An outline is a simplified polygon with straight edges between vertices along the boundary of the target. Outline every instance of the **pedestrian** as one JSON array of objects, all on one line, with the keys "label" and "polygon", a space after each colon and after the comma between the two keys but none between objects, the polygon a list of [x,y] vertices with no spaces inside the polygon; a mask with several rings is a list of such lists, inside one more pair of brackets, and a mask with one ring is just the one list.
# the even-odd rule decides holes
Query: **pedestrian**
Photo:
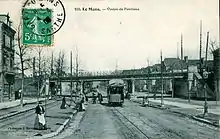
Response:
[{"label": "pedestrian", "polygon": [[88,96],[85,96],[85,99],[87,103],[88,101]]},{"label": "pedestrian", "polygon": [[98,93],[98,98],[100,105],[102,101],[103,100],[102,95],[101,93]]},{"label": "pedestrian", "polygon": [[85,103],[84,99],[86,98],[82,97],[81,102],[81,110],[84,111],[85,111],[85,108],[84,101]]},{"label": "pedestrian", "polygon": [[37,114],[35,119],[34,128],[35,129],[41,130],[45,130],[46,128],[45,113],[44,107],[40,104],[42,103],[40,101],[35,109],[35,113]]},{"label": "pedestrian", "polygon": [[61,109],[66,109],[66,105],[67,107],[66,102],[65,95],[62,100],[62,102],[60,108]]},{"label": "pedestrian", "polygon": [[94,92],[93,92],[92,96],[93,94],[93,104],[96,104],[96,96]]}]

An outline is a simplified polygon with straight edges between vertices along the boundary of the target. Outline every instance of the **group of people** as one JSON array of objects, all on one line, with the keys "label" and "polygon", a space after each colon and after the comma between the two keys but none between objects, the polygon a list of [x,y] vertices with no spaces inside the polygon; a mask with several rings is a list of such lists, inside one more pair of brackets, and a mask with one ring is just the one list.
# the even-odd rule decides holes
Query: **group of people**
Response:
[{"label": "group of people", "polygon": [[98,95],[95,95],[94,91],[92,95],[93,97],[93,104],[96,104],[96,99],[98,98],[99,103],[101,104],[103,100],[103,97],[101,93],[98,93]]},{"label": "group of people", "polygon": [[[76,105],[76,109],[79,111],[84,111],[85,109],[84,102],[85,102],[84,98],[85,99],[82,95],[78,100],[76,103],[75,101]],[[60,108],[61,109],[66,109],[67,106],[71,106],[67,104],[66,101],[65,97],[63,97],[62,102]]]},{"label": "group of people", "polygon": [[[34,129],[43,130],[47,129],[45,117],[45,110],[41,102],[39,102],[35,109],[36,116],[34,125]],[[88,101],[88,97],[86,96],[81,96],[79,100],[76,103],[76,109],[79,111],[84,111],[85,109],[84,101]],[[101,93],[98,93],[97,95],[94,93],[92,94],[93,98],[93,104],[96,104],[96,99],[98,98],[99,103],[101,104],[103,100],[103,97]],[[66,103],[66,99],[67,98],[63,97],[62,102],[60,106],[60,109],[66,109],[67,106],[70,106]]]}]

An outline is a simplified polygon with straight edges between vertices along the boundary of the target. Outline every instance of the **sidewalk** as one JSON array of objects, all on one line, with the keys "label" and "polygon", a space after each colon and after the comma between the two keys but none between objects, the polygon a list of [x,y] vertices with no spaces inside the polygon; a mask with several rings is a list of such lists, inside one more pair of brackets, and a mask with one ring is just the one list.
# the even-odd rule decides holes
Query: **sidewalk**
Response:
[{"label": "sidewalk", "polygon": [[[20,104],[20,98],[19,100],[15,100],[11,101],[3,102],[0,103],[0,110],[5,109],[6,109],[19,106]],[[36,103],[37,102],[37,98],[31,99],[32,98],[27,98],[23,100],[23,104],[27,104]],[[45,98],[39,98],[39,101],[41,101],[45,100]]]},{"label": "sidewalk", "polygon": [[[8,126],[1,128],[0,133],[0,138],[4,136],[5,137],[17,136],[19,138],[32,138],[30,139],[37,138],[47,138],[55,136],[61,132],[65,127],[68,123],[71,118],[72,120],[73,115],[76,114],[76,110],[73,110],[74,106],[68,107],[65,109],[60,109],[61,101],[59,101],[49,100],[52,102],[50,106],[49,104],[47,107],[46,114],[46,121],[48,129],[46,130],[38,130],[34,129],[34,123],[36,115],[36,114],[32,113],[34,114],[28,113],[29,116],[18,121],[17,121],[9,126],[8,128]],[[32,109],[36,107],[36,104],[31,105],[34,106]],[[25,105],[26,109],[28,108]],[[19,112],[21,108],[20,107]]]},{"label": "sidewalk", "polygon": [[[211,124],[215,126],[220,126],[220,102],[217,102],[217,105],[216,102],[217,101],[208,101],[208,114],[204,116],[203,117],[204,107],[204,101],[192,100],[191,99],[190,104],[187,99],[173,98],[164,98],[164,105],[165,106],[161,107],[161,98],[155,98],[157,99],[149,98],[149,102],[148,106],[159,108],[161,109],[165,109],[174,113],[182,114],[183,115],[205,123]],[[142,104],[143,100],[142,98],[138,98],[136,97],[143,96],[144,96],[143,93],[135,93],[133,97],[130,99],[133,101]],[[147,96],[147,95],[145,92],[145,96]]]}]

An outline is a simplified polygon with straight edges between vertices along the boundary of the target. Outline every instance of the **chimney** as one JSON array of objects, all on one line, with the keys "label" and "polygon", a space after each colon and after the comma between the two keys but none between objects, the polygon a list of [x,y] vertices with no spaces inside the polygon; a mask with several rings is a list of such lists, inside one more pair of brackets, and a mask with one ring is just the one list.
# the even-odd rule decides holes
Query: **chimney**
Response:
[{"label": "chimney", "polygon": [[183,60],[183,35],[181,33],[181,60]]},{"label": "chimney", "polygon": [[177,42],[177,59],[179,59],[179,42]]}]

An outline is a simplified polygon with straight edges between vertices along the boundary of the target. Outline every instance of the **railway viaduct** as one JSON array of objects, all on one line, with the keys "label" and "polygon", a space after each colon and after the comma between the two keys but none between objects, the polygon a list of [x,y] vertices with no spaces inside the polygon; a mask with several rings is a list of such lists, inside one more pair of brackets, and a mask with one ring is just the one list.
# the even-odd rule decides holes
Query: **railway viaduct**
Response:
[{"label": "railway viaduct", "polygon": [[92,74],[94,75],[83,74],[78,76],[74,76],[58,77],[52,76],[50,79],[50,83],[57,84],[55,83],[62,82],[77,82],[80,84],[81,92],[82,90],[81,94],[84,90],[84,84],[85,82],[102,81],[108,81],[112,79],[122,79],[126,82],[127,82],[128,87],[127,88],[128,93],[133,93],[134,91],[134,81],[137,80],[157,80],[159,79],[164,80],[168,80],[171,88],[172,88],[174,79],[187,79],[188,77],[188,76],[187,72],[162,72],[164,73],[158,72],[155,72],[151,73],[147,73],[129,74]]}]

